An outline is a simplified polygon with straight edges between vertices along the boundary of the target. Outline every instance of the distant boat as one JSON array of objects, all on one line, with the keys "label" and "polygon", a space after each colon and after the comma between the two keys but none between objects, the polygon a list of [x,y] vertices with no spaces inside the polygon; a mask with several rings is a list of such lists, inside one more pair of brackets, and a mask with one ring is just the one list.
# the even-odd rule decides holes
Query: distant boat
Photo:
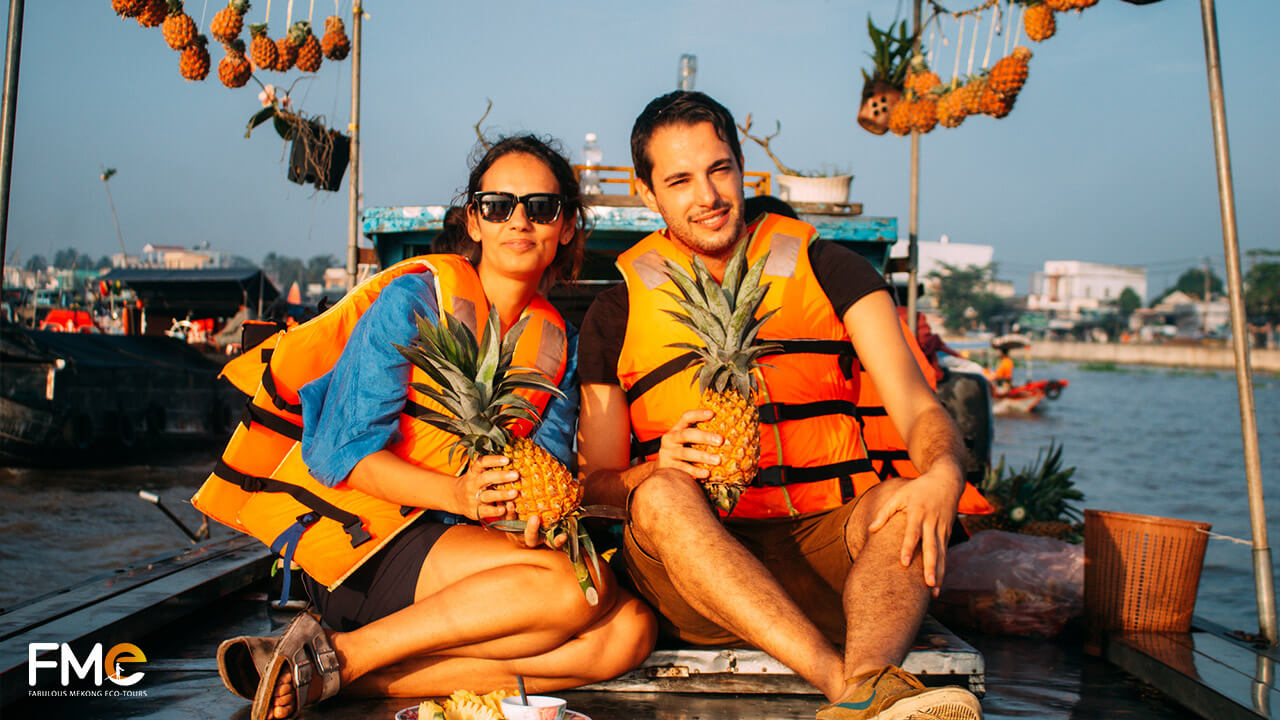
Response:
[{"label": "distant boat", "polygon": [[1031,381],[1019,386],[1002,389],[995,384],[991,385],[994,414],[1022,414],[1034,412],[1045,399],[1053,400],[1059,397],[1063,388],[1070,384],[1067,379],[1053,379]]}]

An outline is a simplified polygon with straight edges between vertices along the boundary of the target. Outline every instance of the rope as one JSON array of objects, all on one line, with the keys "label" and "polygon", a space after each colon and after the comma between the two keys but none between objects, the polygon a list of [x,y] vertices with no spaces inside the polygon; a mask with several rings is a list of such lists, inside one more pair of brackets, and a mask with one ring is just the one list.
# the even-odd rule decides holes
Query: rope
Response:
[{"label": "rope", "polygon": [[[1009,44],[1011,37],[1010,27],[1002,27],[1002,31],[1004,35],[1004,43],[1003,56],[1008,56],[1009,52]],[[1009,25],[1016,27],[1015,11],[1012,5],[1012,0],[1005,6],[1008,14]]]},{"label": "rope", "polygon": [[985,70],[989,65],[989,61],[991,48],[994,37],[998,19],[999,19],[999,7],[997,4],[995,13],[993,13],[989,33],[986,50],[983,61],[982,66]]},{"label": "rope", "polygon": [[930,32],[930,36],[928,45],[929,47],[926,60],[926,64],[931,68],[933,67],[936,50],[937,26],[935,25]]},{"label": "rope", "polygon": [[207,6],[208,0],[205,0],[201,15],[201,21],[198,27],[205,27],[205,21],[207,10]]},{"label": "rope", "polygon": [[286,18],[286,33],[289,28],[292,21],[291,18],[292,14],[293,0],[288,0]]},{"label": "rope", "polygon": [[310,3],[308,15],[308,22],[313,22],[314,12],[314,4],[315,0],[310,0]]},{"label": "rope", "polygon": [[266,17],[264,18],[264,22],[269,24],[269,20],[271,12],[271,0],[267,0],[266,7]]},{"label": "rope", "polygon": [[1251,541],[1231,536],[1197,528],[1197,532],[1203,533],[1207,535],[1212,539],[1222,540],[1226,540],[1236,544],[1248,546],[1253,546]]},{"label": "rope", "polygon": [[975,16],[975,24],[968,61],[966,73],[968,75],[972,75],[979,28],[981,23],[981,15],[979,14]]},{"label": "rope", "polygon": [[[1021,32],[1023,28],[1023,23],[1019,21],[1015,23],[1015,34],[1013,44],[1016,48],[1019,45]],[[1025,18],[1025,8],[1019,7],[1019,15]]]},{"label": "rope", "polygon": [[964,37],[964,16],[959,19],[959,27],[957,41],[955,51],[955,61],[953,71],[952,86],[954,87],[959,75],[960,60]]}]

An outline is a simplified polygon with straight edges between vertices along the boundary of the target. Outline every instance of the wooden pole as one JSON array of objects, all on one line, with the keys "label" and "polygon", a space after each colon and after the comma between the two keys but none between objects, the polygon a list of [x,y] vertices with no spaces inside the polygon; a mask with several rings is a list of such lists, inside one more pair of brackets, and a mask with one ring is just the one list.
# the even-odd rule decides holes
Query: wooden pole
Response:
[{"label": "wooden pole", "polygon": [[[911,135],[910,158],[910,181],[908,235],[908,267],[907,312],[909,329],[913,337],[917,332],[917,318],[918,250],[919,178],[919,165],[920,133],[913,129]],[[913,55],[919,53],[920,47],[922,0],[913,0],[913,24],[915,39],[913,46]]]},{"label": "wooden pole", "polygon": [[1214,140],[1233,344],[1253,545],[1253,561],[1260,632],[1274,648],[1279,642],[1271,554],[1268,539],[1256,415],[1251,378],[1252,373],[1244,307],[1243,288],[1223,91],[1214,0],[1201,0],[1202,18]]},{"label": "wooden pole", "polygon": [[24,4],[23,0],[10,0],[6,47],[2,117],[0,121],[0,284],[2,284],[4,265],[7,254],[7,227],[10,193],[13,141],[16,116],[16,107]]},{"label": "wooden pole", "polygon": [[361,158],[359,137],[360,107],[361,35],[363,9],[361,0],[354,0],[352,11],[353,16],[352,27],[351,103],[350,134],[349,204],[347,261],[346,265],[348,292],[355,287],[358,267],[360,227],[360,196]]}]

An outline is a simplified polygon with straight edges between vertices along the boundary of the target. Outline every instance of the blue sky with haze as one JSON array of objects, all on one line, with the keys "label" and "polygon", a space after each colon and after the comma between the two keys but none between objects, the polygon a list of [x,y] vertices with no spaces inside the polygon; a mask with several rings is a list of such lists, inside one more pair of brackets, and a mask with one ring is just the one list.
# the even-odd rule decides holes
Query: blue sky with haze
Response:
[{"label": "blue sky with haze", "polygon": [[[635,116],[650,98],[674,88],[680,53],[698,55],[697,86],[764,129],[783,123],[773,149],[787,164],[800,168],[841,167],[854,172],[853,198],[871,215],[896,216],[906,237],[909,140],[868,134],[855,124],[863,67],[869,67],[868,12],[882,26],[910,8],[908,0],[759,2],[677,0],[562,2],[368,0],[362,79],[365,205],[446,204],[466,180],[466,162],[487,97],[495,104],[483,127],[490,133],[533,131],[558,137],[576,161],[586,132],[598,133],[606,164],[629,164],[628,135]],[[1208,254],[1221,274],[1222,251],[1199,2],[1170,0],[1143,7],[1103,0],[1082,14],[1058,15],[1058,35],[1033,48],[1029,82],[1008,118],[971,117],[958,130],[937,129],[922,139],[921,239],[993,244],[1001,276],[1025,290],[1027,277],[1049,259],[1146,265],[1152,294]],[[185,82],[159,32],[116,17],[107,0],[41,0],[26,3],[8,240],[11,262],[73,245],[95,257],[119,250],[99,172],[105,166],[119,168],[111,186],[128,250],[136,253],[146,242],[212,246],[259,261],[269,251],[303,257],[324,253],[344,257],[348,189],[323,193],[285,181],[285,145],[265,126],[244,140],[244,122],[259,107],[256,84],[230,91],[215,79],[221,47],[212,47],[214,70],[204,83]],[[1274,86],[1273,29],[1280,24],[1280,2],[1231,0],[1217,4],[1242,248],[1277,248],[1280,148],[1272,130],[1280,105]],[[348,123],[350,62],[326,62],[317,75],[295,84],[295,105],[342,128]],[[957,25],[950,20],[942,27],[953,45],[938,50],[934,67],[950,78]],[[203,30],[223,0],[187,0],[187,9]],[[763,151],[745,144],[747,170],[773,170]],[[283,34],[287,0],[271,2],[271,35]],[[287,85],[301,74],[260,73],[263,82]],[[332,0],[316,0],[314,25],[335,9]],[[268,2],[256,0],[247,19],[263,21]],[[293,19],[307,17],[310,1],[294,0]],[[981,64],[987,28],[984,21],[976,63]],[[1003,39],[997,36],[991,62],[1001,54]]]}]

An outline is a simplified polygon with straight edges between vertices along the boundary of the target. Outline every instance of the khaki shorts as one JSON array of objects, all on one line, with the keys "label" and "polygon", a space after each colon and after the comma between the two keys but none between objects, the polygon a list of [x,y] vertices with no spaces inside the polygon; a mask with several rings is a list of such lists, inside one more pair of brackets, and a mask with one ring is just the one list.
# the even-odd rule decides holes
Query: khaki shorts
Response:
[{"label": "khaki shorts", "polygon": [[[841,596],[844,583],[853,561],[846,544],[846,526],[856,504],[856,499],[838,508],[791,518],[775,518],[759,520],[725,520],[725,526],[732,536],[761,561],[805,613],[833,644],[844,645],[845,622]],[[663,564],[640,548],[627,524],[621,554],[624,566],[620,572],[658,612],[660,629],[686,643],[700,645],[747,645],[745,641],[701,614],[686,602],[673,585]]]}]

